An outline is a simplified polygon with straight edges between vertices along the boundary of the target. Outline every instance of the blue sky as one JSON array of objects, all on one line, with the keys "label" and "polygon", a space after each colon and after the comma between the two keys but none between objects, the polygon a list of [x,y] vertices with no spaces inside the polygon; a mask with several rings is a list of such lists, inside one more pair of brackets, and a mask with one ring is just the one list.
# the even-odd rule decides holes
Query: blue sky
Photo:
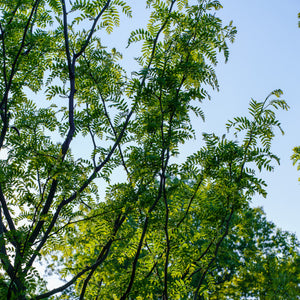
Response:
[{"label": "blue sky", "polygon": [[248,103],[251,97],[257,100],[263,100],[270,91],[279,88],[285,93],[283,97],[288,103],[291,109],[287,112],[279,112],[278,116],[286,135],[281,136],[279,132],[274,141],[273,150],[281,159],[281,165],[276,167],[274,173],[263,173],[262,175],[268,184],[268,195],[266,199],[259,197],[254,198],[253,205],[263,206],[269,219],[284,230],[292,231],[300,238],[300,184],[297,180],[300,174],[292,164],[290,157],[292,153],[292,148],[300,144],[300,29],[298,23],[297,15],[300,10],[300,1],[296,0],[281,1],[277,0],[223,0],[224,9],[220,13],[221,18],[225,21],[233,20],[238,30],[238,34],[235,43],[230,46],[230,59],[226,65],[222,64],[217,68],[220,85],[220,93],[213,93],[213,99],[206,107],[207,126],[213,130],[219,128],[219,122],[223,123],[227,119],[246,112]]},{"label": "blue sky", "polygon": [[[217,14],[224,20],[224,24],[232,20],[238,31],[236,41],[230,47],[230,58],[226,65],[221,59],[217,69],[220,86],[220,91],[211,93],[213,100],[204,102],[203,107],[206,117],[206,122],[198,121],[194,123],[199,139],[183,146],[183,155],[187,155],[201,147],[201,132],[208,132],[225,133],[225,124],[227,120],[237,116],[246,114],[250,99],[263,100],[272,90],[280,88],[284,93],[284,98],[290,106],[290,110],[277,114],[285,132],[284,137],[278,132],[273,145],[273,150],[281,159],[281,165],[276,167],[274,172],[260,174],[268,185],[268,195],[266,199],[258,196],[253,199],[253,206],[263,206],[268,218],[281,228],[296,233],[300,238],[300,184],[298,180],[300,174],[292,164],[290,157],[292,153],[292,148],[300,144],[300,58],[300,29],[298,23],[297,15],[300,10],[300,0],[294,0],[225,0],[221,3],[225,7]],[[124,53],[124,64],[128,69],[133,69],[135,64],[132,58],[137,55],[138,47],[134,46],[124,49],[129,31],[143,26],[147,18],[144,8],[144,1],[127,1],[133,7],[133,18],[129,20],[122,19],[121,26],[109,37],[103,37],[103,44],[107,42]]]}]

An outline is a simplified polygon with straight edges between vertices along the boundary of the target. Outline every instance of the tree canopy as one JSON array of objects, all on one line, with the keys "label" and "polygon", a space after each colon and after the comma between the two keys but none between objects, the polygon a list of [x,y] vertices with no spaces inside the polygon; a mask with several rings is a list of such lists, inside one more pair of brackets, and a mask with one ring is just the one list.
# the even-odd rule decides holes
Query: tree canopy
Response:
[{"label": "tree canopy", "polygon": [[[261,208],[251,208],[249,203],[256,192],[266,197],[265,182],[256,175],[262,169],[272,171],[279,158],[270,147],[276,132],[283,132],[275,111],[289,109],[278,88],[261,101],[251,99],[247,116],[236,117],[225,125],[229,133],[220,137],[212,133],[203,133],[203,147],[189,157],[181,157],[180,146],[195,137],[194,118],[206,118],[200,104],[208,97],[210,89],[218,89],[215,67],[220,59],[227,61],[229,54],[228,44],[234,41],[236,30],[232,22],[224,26],[218,15],[222,3],[214,0],[145,0],[150,13],[147,27],[138,29],[128,35],[128,44],[141,43],[141,53],[137,53],[138,70],[130,75],[120,65],[122,54],[104,44],[100,32],[118,30],[121,14],[131,17],[132,8],[123,0],[0,0],[1,17],[0,24],[0,90],[0,131],[0,257],[1,261],[0,294],[5,299],[247,299],[295,299],[299,293],[299,243],[294,235],[277,229],[273,223],[267,221]],[[39,263],[58,273],[64,281],[57,288],[49,288],[39,272]],[[116,183],[110,179],[117,171],[119,179]]]}]

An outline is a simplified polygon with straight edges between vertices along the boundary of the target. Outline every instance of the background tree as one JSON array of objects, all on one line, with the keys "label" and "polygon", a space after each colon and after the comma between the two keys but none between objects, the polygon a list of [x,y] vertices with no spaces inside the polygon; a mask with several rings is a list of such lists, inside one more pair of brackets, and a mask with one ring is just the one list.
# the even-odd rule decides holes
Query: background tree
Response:
[{"label": "background tree", "polygon": [[[106,49],[100,38],[101,30],[112,31],[119,23],[119,12],[131,16],[131,9],[124,1],[116,0],[97,1],[87,0],[65,1],[51,0],[19,1],[0,1],[1,13],[1,115],[0,147],[8,154],[1,161],[0,175],[1,233],[0,257],[2,262],[1,293],[7,299],[46,299],[63,292],[60,297],[96,299],[171,299],[209,297],[218,287],[216,268],[227,269],[227,263],[220,258],[243,216],[250,210],[248,203],[255,191],[264,194],[264,182],[256,177],[253,166],[272,170],[271,160],[280,161],[270,150],[274,128],[281,126],[273,111],[288,108],[279,89],[273,92],[262,102],[250,101],[249,117],[236,118],[226,126],[241,136],[241,143],[211,134],[204,134],[205,146],[183,163],[176,163],[175,158],[179,153],[179,146],[194,136],[191,120],[191,112],[204,119],[199,103],[208,96],[207,87],[219,88],[214,69],[220,51],[228,58],[228,41],[233,41],[236,30],[231,24],[225,27],[215,13],[222,7],[218,1],[146,1],[151,13],[147,29],[138,29],[129,35],[129,44],[143,41],[142,52],[138,60],[140,68],[130,79],[118,63],[121,54],[115,49]],[[40,257],[48,257],[62,267],[62,275],[69,275],[61,286],[48,291],[34,264]],[[116,184],[110,183],[111,171],[124,169],[124,180]],[[71,146],[77,140],[88,146],[78,155],[71,154]],[[97,178],[107,180],[105,202],[100,196]],[[293,267],[297,260],[284,257],[281,269]],[[228,280],[244,279],[242,271],[231,276]],[[51,104],[45,108],[42,101],[46,97]],[[293,245],[293,257],[297,256],[296,241]],[[269,264],[277,268],[275,255]]]},{"label": "background tree", "polygon": [[213,277],[216,278],[216,284],[213,292],[209,295],[210,299],[247,299],[251,298],[258,299],[297,299],[299,292],[298,278],[300,264],[299,257],[299,243],[294,235],[275,228],[277,227],[271,222],[268,222],[263,212],[260,208],[249,208],[243,212],[236,224],[237,224],[224,242],[223,248],[218,258],[221,261],[217,263],[218,267],[213,272]]}]

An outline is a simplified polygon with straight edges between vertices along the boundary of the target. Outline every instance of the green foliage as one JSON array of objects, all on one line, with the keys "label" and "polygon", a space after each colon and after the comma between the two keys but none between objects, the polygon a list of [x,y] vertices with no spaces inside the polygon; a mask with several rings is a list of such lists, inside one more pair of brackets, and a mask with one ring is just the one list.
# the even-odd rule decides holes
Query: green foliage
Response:
[{"label": "green foliage", "polygon": [[[261,209],[258,208],[254,209],[247,209],[244,214],[237,217],[237,222],[233,229],[224,242],[224,251],[220,252],[218,266],[213,272],[217,282],[215,290],[210,293],[210,299],[247,299],[251,298],[258,299],[297,299],[299,292],[299,272],[300,264],[298,247],[299,243],[294,235],[277,229],[273,223],[267,221]],[[227,267],[224,269],[224,260],[227,261]]]},{"label": "green foliage", "polygon": [[[295,147],[293,150],[294,153],[293,154],[291,157],[292,160],[294,165],[296,165],[298,162],[297,170],[300,170],[300,162],[299,164],[300,158],[300,147]],[[300,182],[300,177],[299,180]]]},{"label": "green foliage", "polygon": [[[290,234],[274,230],[274,225],[267,222],[261,210],[249,208],[249,201],[256,192],[266,196],[264,181],[256,176],[255,170],[273,170],[272,162],[280,159],[270,150],[276,127],[283,131],[275,113],[277,109],[289,109],[279,90],[274,91],[262,102],[251,100],[248,117],[237,117],[226,125],[236,137],[237,141],[211,133],[203,135],[204,146],[180,164],[173,158],[180,155],[180,146],[195,137],[192,118],[205,118],[200,103],[209,97],[208,89],[219,89],[215,69],[221,54],[228,60],[228,43],[233,42],[236,30],[232,23],[224,26],[216,14],[222,7],[220,1],[146,0],[150,15],[147,27],[135,30],[129,35],[128,44],[142,42],[138,70],[129,78],[118,62],[123,56],[114,48],[109,50],[101,39],[103,30],[110,34],[120,23],[120,14],[131,17],[132,11],[124,0],[66,0],[0,1],[0,62],[2,71],[0,75],[0,154],[4,153],[0,161],[0,258],[1,262],[0,295],[7,299],[223,299],[252,296],[259,297],[263,292],[269,297],[275,297],[266,287],[283,287],[276,291],[276,296],[295,297],[299,288],[299,253],[296,238]],[[50,271],[56,272],[67,281],[55,289],[48,290],[36,267],[40,257]],[[115,172],[122,174],[116,184],[112,179]],[[250,283],[252,277],[260,283],[257,287]],[[297,150],[293,161],[298,161]]]}]

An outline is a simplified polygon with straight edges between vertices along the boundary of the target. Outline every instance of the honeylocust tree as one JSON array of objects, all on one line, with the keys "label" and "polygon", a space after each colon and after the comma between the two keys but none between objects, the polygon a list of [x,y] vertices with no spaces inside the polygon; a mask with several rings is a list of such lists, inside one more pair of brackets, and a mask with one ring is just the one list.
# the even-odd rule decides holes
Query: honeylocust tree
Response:
[{"label": "honeylocust tree", "polygon": [[[112,233],[108,229],[121,211],[126,212],[127,217],[121,229],[115,235],[115,241],[107,258],[103,264],[91,271],[87,277],[75,285],[75,289],[81,296],[85,295],[89,298],[144,299],[209,299],[234,296],[252,296],[263,290],[265,283],[273,275],[261,273],[270,258],[279,263],[277,267],[283,275],[289,267],[294,283],[286,288],[292,296],[297,294],[299,279],[296,274],[299,267],[298,241],[291,234],[276,232],[274,225],[265,220],[261,211],[249,208],[249,201],[255,192],[265,195],[264,182],[255,176],[254,165],[259,169],[273,170],[269,160],[278,158],[270,152],[270,144],[273,134],[273,127],[280,127],[273,110],[279,107],[287,108],[285,102],[277,99],[281,91],[275,91],[263,102],[250,101],[249,117],[238,117],[227,124],[228,129],[233,129],[235,134],[242,134],[242,139],[240,143],[210,134],[203,135],[206,145],[182,164],[170,163],[166,169],[165,182],[161,182],[161,174],[152,177],[145,182],[148,171],[141,172],[148,166],[144,164],[146,157],[141,149],[143,158],[134,154],[135,158],[131,165],[138,163],[139,181],[132,179],[127,183],[112,184],[107,190],[106,201],[96,213],[92,212],[86,220],[81,220],[64,236],[65,242],[60,241],[57,247],[64,254],[58,260],[58,264],[66,265],[61,274],[74,276],[86,265],[95,261]],[[252,268],[260,279],[260,285],[250,283],[247,276],[251,263],[255,264]],[[284,286],[284,276],[277,281]],[[150,169],[155,170],[155,159]],[[161,199],[157,200],[156,196],[161,194]],[[149,145],[150,150],[157,145]],[[256,266],[255,260],[260,261]],[[231,285],[236,288],[229,289]]]},{"label": "honeylocust tree", "polygon": [[[122,0],[25,0],[0,1],[1,14],[0,27],[0,86],[1,92],[0,111],[1,121],[0,148],[1,152],[0,183],[0,254],[1,264],[0,293],[7,299],[50,299],[54,297],[74,299],[175,299],[207,297],[217,289],[215,269],[219,266],[225,272],[227,262],[218,259],[248,208],[248,203],[255,192],[265,194],[263,181],[256,177],[254,168],[272,170],[271,162],[280,160],[270,150],[275,127],[281,128],[275,114],[276,108],[287,109],[280,90],[273,91],[264,102],[250,101],[249,117],[236,118],[226,126],[240,137],[240,142],[210,134],[203,135],[205,146],[182,163],[176,163],[174,157],[179,155],[180,145],[195,136],[191,120],[192,116],[204,118],[200,103],[208,96],[207,88],[219,88],[214,68],[222,52],[226,61],[229,55],[227,43],[233,41],[236,30],[231,23],[224,26],[215,13],[222,7],[219,1],[206,0],[190,1],[185,0],[145,1],[150,13],[148,25],[129,34],[128,43],[142,43],[141,52],[137,57],[138,69],[129,77],[120,65],[121,54],[117,50],[106,48],[103,32],[111,32],[120,24],[120,14],[131,16],[131,8]],[[46,267],[57,266],[65,280],[60,286],[49,290],[37,269],[39,261],[50,261]],[[124,173],[118,183],[109,182],[113,171]]]}]

